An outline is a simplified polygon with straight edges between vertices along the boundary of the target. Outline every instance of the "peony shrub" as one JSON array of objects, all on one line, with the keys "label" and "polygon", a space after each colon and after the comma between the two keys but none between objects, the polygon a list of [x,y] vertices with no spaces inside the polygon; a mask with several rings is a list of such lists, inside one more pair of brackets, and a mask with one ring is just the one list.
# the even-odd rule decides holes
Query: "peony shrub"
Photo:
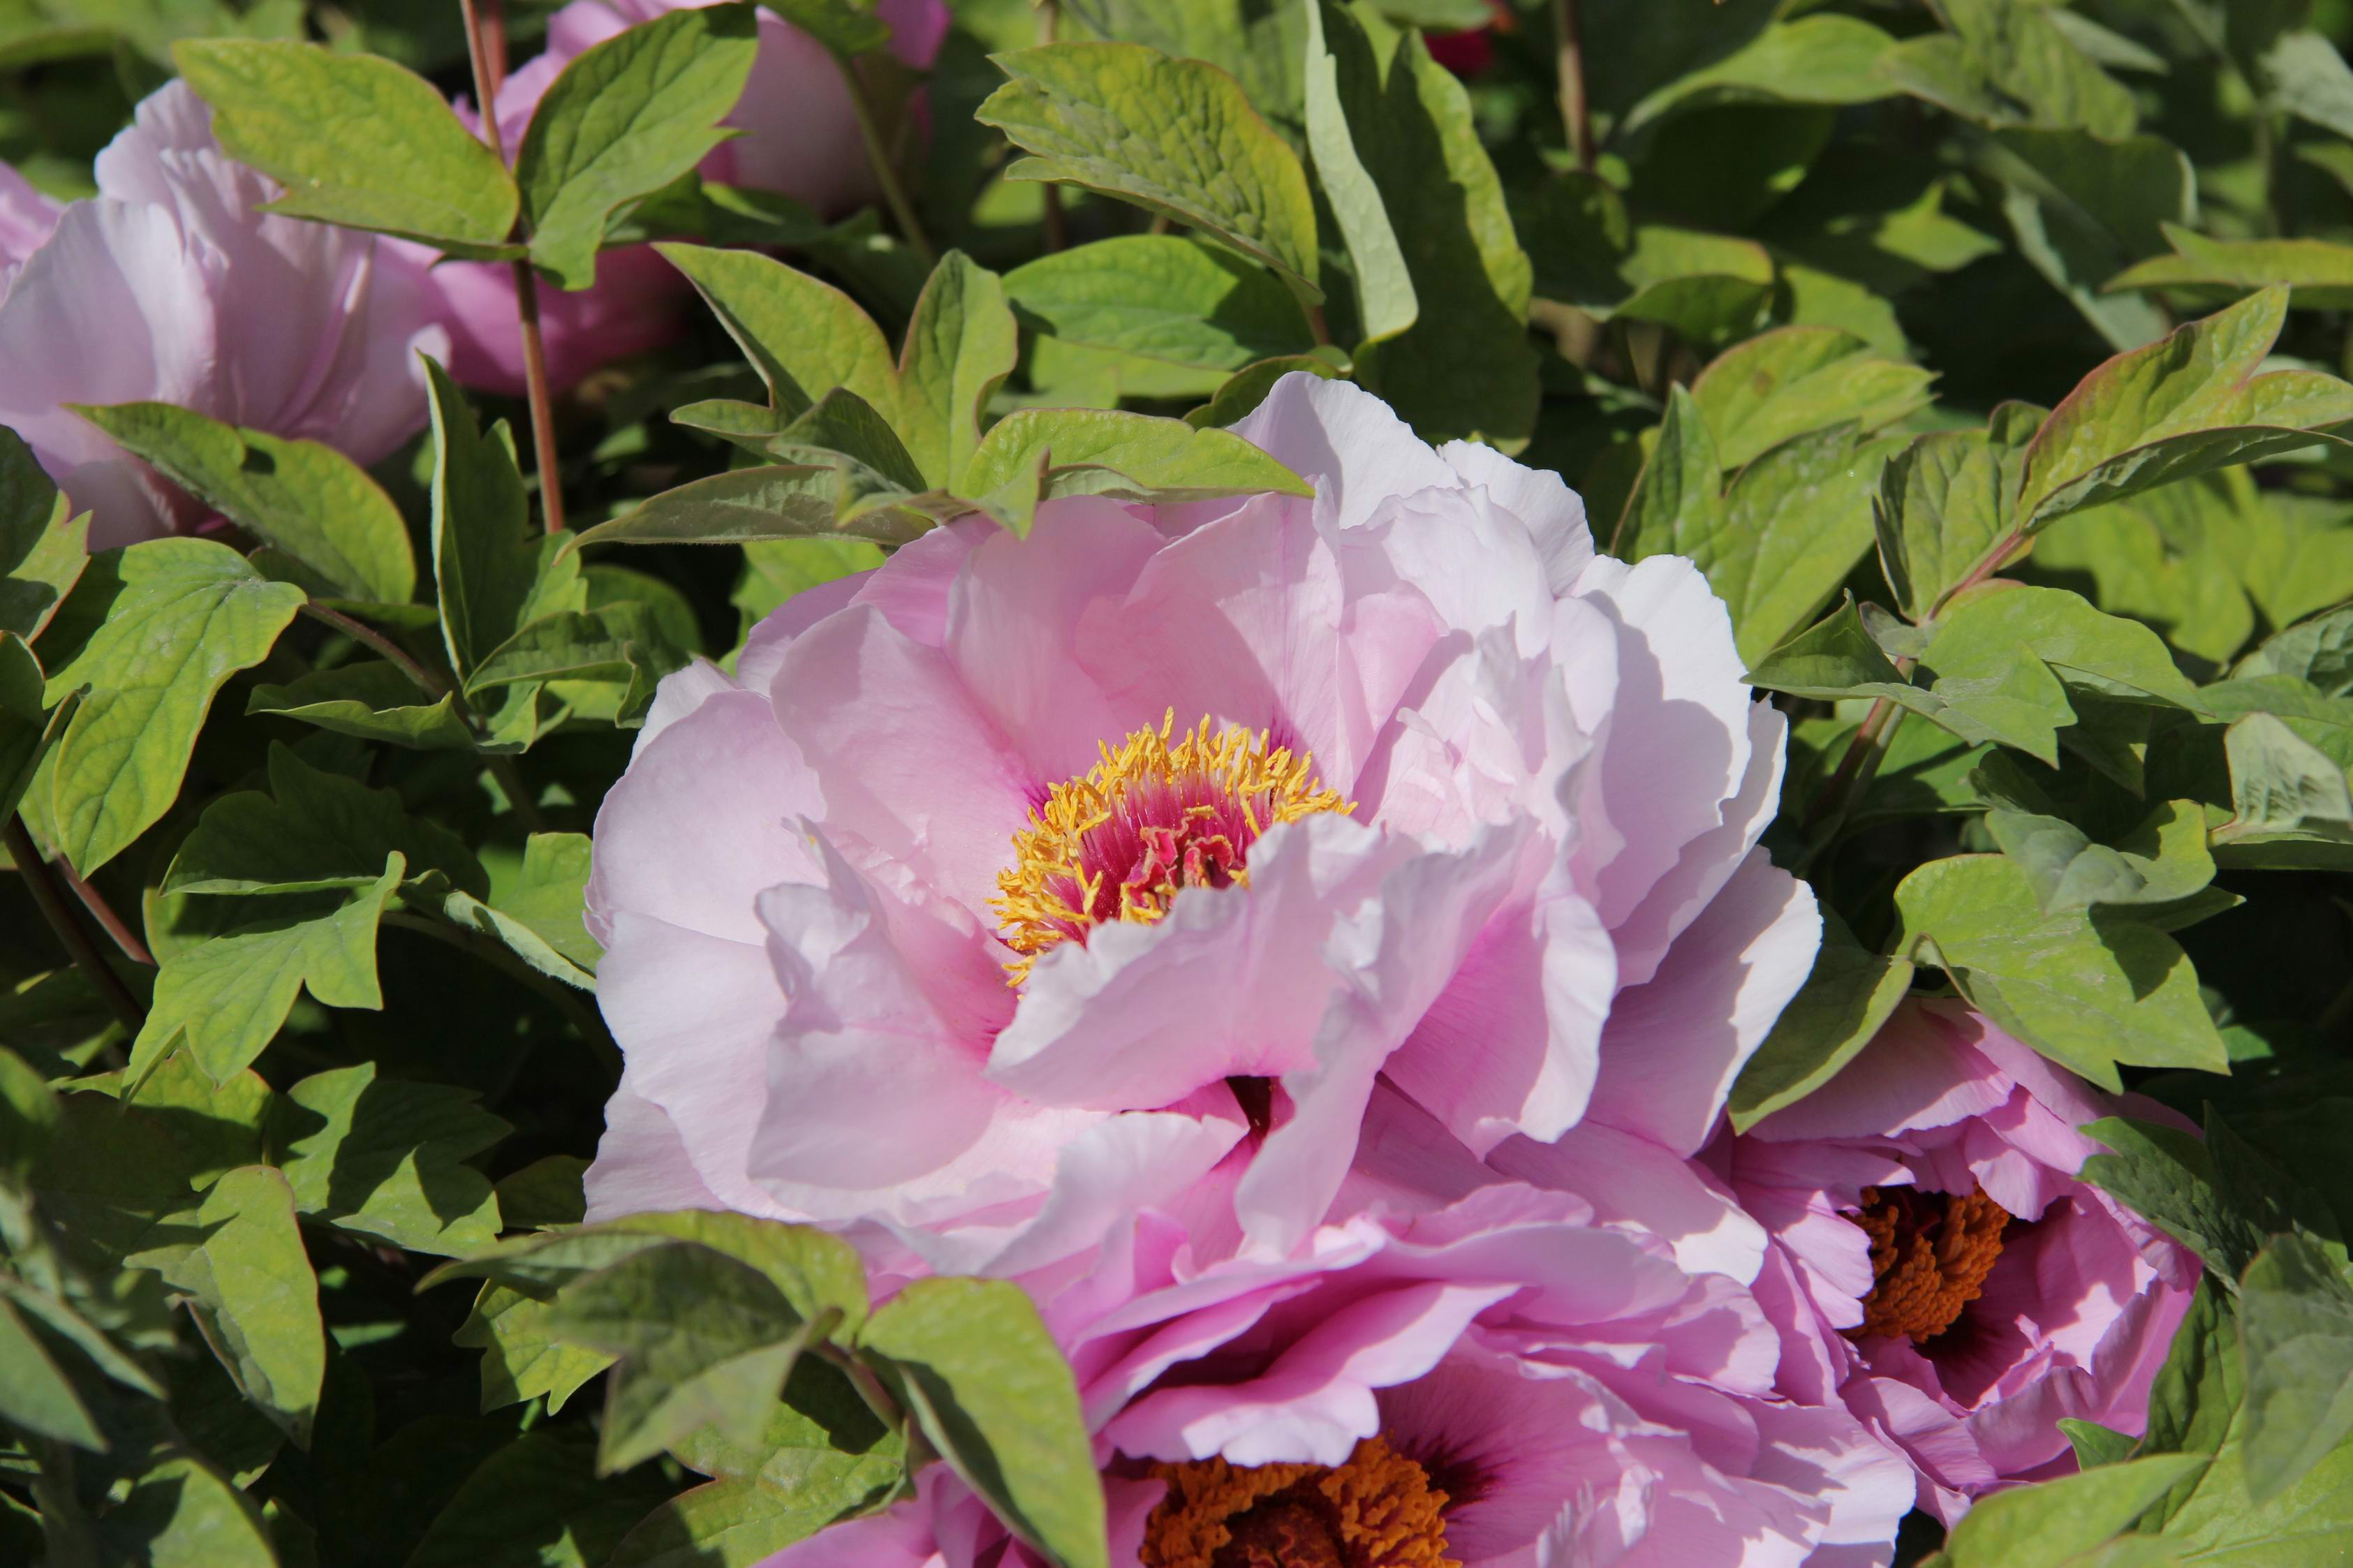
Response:
[{"label": "peony shrub", "polygon": [[0,1563],[577,1568],[1798,1568],[2334,1562],[2353,1553],[2347,842],[2353,837],[2346,299],[2338,10],[2052,4],[984,4],[977,0],[617,0],[418,5],[46,1],[0,37]]}]

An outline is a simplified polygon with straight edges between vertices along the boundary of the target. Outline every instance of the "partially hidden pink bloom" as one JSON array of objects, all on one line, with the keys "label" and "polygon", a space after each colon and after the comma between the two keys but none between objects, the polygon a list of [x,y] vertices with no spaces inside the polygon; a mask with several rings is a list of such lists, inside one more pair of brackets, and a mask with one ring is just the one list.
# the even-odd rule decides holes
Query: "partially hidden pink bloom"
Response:
[{"label": "partially hidden pink bloom", "polygon": [[[828,215],[844,212],[875,197],[873,176],[839,68],[824,47],[764,7],[758,14],[759,49],[749,82],[727,124],[743,132],[712,151],[699,171],[710,180],[784,193]],[[683,279],[646,245],[607,249],[597,258],[596,281],[586,289],[568,292],[543,280],[537,290],[549,380],[561,392],[605,363],[672,341],[681,329],[690,290]],[[431,272],[452,342],[451,374],[464,384],[513,396],[525,389],[512,268],[496,263],[446,262]],[[567,64],[594,46],[668,12],[714,4],[720,0],[574,0],[550,17],[545,49],[502,81],[494,102],[501,146],[512,161],[542,97]],[[878,14],[893,27],[890,52],[907,67],[928,67],[945,35],[949,20],[943,0],[882,0]],[[474,106],[461,102],[457,112],[471,127],[480,122]]]},{"label": "partially hidden pink bloom", "polygon": [[1123,1215],[1194,1194],[1249,1250],[1286,1256],[1332,1211],[1377,1079],[1476,1153],[1587,1124],[1683,1161],[1709,1137],[1730,1081],[1810,968],[1820,929],[1810,895],[1755,847],[1778,788],[1784,721],[1744,686],[1725,611],[1689,561],[1659,556],[1630,566],[1594,553],[1579,501],[1555,477],[1462,443],[1432,451],[1367,393],[1303,375],[1286,378],[1238,431],[1315,483],[1316,494],[1145,509],[1083,498],[1047,504],[1025,540],[976,517],[925,535],[878,570],[802,594],[754,630],[732,679],[705,665],[671,676],[598,820],[589,921],[607,947],[598,995],[628,1064],[588,1184],[592,1215],[704,1205],[836,1226],[909,1267],[1020,1274],[1089,1246]]},{"label": "partially hidden pink bloom", "polygon": [[111,547],[197,525],[206,511],[63,405],[159,400],[281,437],[322,440],[365,464],[386,455],[422,425],[427,410],[417,350],[445,353],[446,338],[430,324],[418,267],[371,236],[258,211],[280,193],[268,179],[223,154],[211,134],[209,108],[184,84],[171,82],[138,105],[135,120],[96,159],[97,197],[56,209],[9,170],[0,184],[0,423],[16,430],[77,506],[93,510],[92,546]]},{"label": "partially hidden pink bloom", "polygon": [[1780,1388],[1805,1403],[1841,1399],[1918,1466],[1921,1505],[1950,1521],[1984,1492],[2076,1468],[2059,1418],[2075,1416],[2137,1436],[2145,1429],[2149,1389],[2198,1282],[2197,1258],[2077,1174],[2098,1147],[2077,1129],[2110,1114],[2168,1115],[2147,1102],[2103,1096],[1957,1003],[1906,1003],[1862,1055],[1819,1092],[1704,1152],[1771,1237],[1755,1289],[1783,1333]]},{"label": "partially hidden pink bloom", "polygon": [[[1072,1363],[1103,1478],[1115,1565],[1201,1568],[1221,1546],[1290,1535],[1293,1552],[1249,1561],[1457,1563],[1465,1568],[1570,1563],[1599,1568],[1736,1568],[1883,1561],[1913,1491],[1908,1469],[1839,1406],[1804,1408],[1773,1392],[1776,1335],[1756,1301],[1727,1278],[1684,1274],[1664,1244],[1633,1228],[1600,1226],[1573,1195],[1492,1184],[1447,1206],[1408,1216],[1379,1210],[1317,1228],[1290,1258],[1200,1258],[1182,1225],[1150,1212],[1118,1226],[1085,1271],[1027,1281]],[[913,1501],[830,1529],[768,1560],[765,1568],[966,1568],[1035,1561],[1005,1535],[965,1489],[934,1467]],[[1377,1559],[1330,1502],[1354,1498],[1398,1535]]]}]

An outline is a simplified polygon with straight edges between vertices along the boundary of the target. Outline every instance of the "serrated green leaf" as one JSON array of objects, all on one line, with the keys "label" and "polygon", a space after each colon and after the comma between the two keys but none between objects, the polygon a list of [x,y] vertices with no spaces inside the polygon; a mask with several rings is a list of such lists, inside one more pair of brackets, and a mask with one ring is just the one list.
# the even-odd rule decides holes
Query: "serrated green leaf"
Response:
[{"label": "serrated green leaf", "polygon": [[833,1314],[804,1319],[761,1270],[696,1243],[674,1242],[646,1248],[570,1284],[559,1294],[546,1324],[562,1338],[615,1356],[599,1450],[599,1468],[611,1474],[653,1457],[708,1422],[735,1444],[755,1442],[790,1367],[811,1340],[830,1331]]},{"label": "serrated green leaf", "polygon": [[381,1008],[375,954],[378,917],[405,876],[405,861],[396,851],[376,881],[315,914],[288,913],[208,941],[166,961],[157,977],[153,1004],[132,1047],[131,1066],[134,1078],[142,1076],[177,1041],[184,1037],[196,1063],[217,1082],[244,1068],[265,1048],[304,988],[324,1006]]},{"label": "serrated green leaf", "polygon": [[2353,1288],[2318,1246],[2291,1232],[2276,1237],[2244,1272],[2238,1299],[2239,1327],[2246,1366],[2244,1440],[2242,1457],[2251,1498],[2263,1502],[2292,1487],[2353,1434]]},{"label": "serrated green leaf", "polygon": [[982,498],[1035,470],[1045,471],[1050,494],[1104,494],[1125,500],[1185,500],[1270,491],[1302,496],[1314,493],[1305,480],[1251,444],[1223,430],[1193,428],[1183,421],[1117,411],[1029,409],[1014,412],[989,429],[966,470],[966,490]]},{"label": "serrated green leaf", "polygon": [[284,1175],[265,1165],[249,1165],[232,1170],[214,1184],[190,1218],[202,1239],[158,1263],[167,1282],[186,1299],[206,1339],[245,1396],[301,1445],[307,1444],[325,1368],[325,1335],[319,1311],[317,1285],[297,1226],[294,1202]]},{"label": "serrated green leaf", "polygon": [[614,1547],[633,1523],[671,1489],[658,1475],[607,1477],[596,1473],[593,1447],[565,1433],[542,1427],[498,1448],[468,1477],[427,1527],[404,1568],[603,1568]]},{"label": "serrated green leaf", "polygon": [[385,661],[346,665],[301,676],[288,685],[256,685],[248,695],[247,713],[284,717],[337,733],[421,750],[463,750],[476,745],[475,736],[455,707],[454,696],[447,694],[428,704],[410,678]]},{"label": "serrated green leaf", "polygon": [[1349,15],[1319,0],[1311,0],[1301,8],[1306,24],[1303,93],[1306,138],[1317,179],[1349,255],[1361,342],[1377,342],[1409,330],[1418,317],[1419,307],[1414,283],[1381,192],[1358,153],[1340,86],[1342,63],[1326,43],[1327,32],[1338,35],[1340,48],[1348,53],[1350,76],[1360,85],[1375,69],[1362,30]]},{"label": "serrated green leaf", "polygon": [[300,1209],[347,1232],[376,1238],[415,1251],[452,1257],[491,1244],[501,1226],[490,1180],[463,1163],[491,1146],[511,1131],[508,1123],[479,1108],[473,1092],[450,1086],[379,1078],[374,1062],[310,1076],[293,1085],[271,1111],[269,1143]]},{"label": "serrated green leaf", "polygon": [[[442,633],[452,668],[468,679],[482,659],[526,622],[540,576],[527,533],[527,504],[511,439],[502,422],[480,432],[466,399],[441,367],[427,359],[433,447],[431,532]],[[579,609],[578,604],[562,604],[542,610]]]},{"label": "serrated green leaf", "polygon": [[376,881],[388,854],[399,851],[415,876],[438,869],[460,888],[485,892],[488,879],[464,842],[438,825],[410,817],[395,791],[372,789],[354,779],[312,768],[290,748],[273,742],[268,758],[270,793],[241,792],[214,800],[174,857],[164,881],[164,893],[243,894],[302,892],[365,887]]},{"label": "serrated green leaf", "polygon": [[85,565],[89,514],[70,518],[68,500],[43,470],[25,442],[11,430],[0,426],[0,631],[30,640],[38,636],[78,580]]},{"label": "serrated green leaf", "polygon": [[225,152],[276,179],[287,191],[270,211],[422,240],[453,255],[485,258],[505,256],[521,202],[516,185],[500,158],[460,123],[434,86],[392,61],[364,54],[341,54],[304,43],[216,38],[182,42],[172,51],[180,73],[214,109],[214,130]]},{"label": "serrated green leaf", "polygon": [[2219,467],[2308,447],[2324,438],[2310,432],[2353,419],[2353,386],[2316,372],[2290,369],[2256,374],[2284,319],[2287,291],[2274,287],[2206,320],[2188,324],[2160,342],[2119,356],[2086,377],[2051,415],[2027,448],[2016,514],[2028,533],[2065,513]]},{"label": "serrated green leaf", "polygon": [[49,812],[68,858],[84,876],[106,863],[162,816],[175,796],[212,699],[232,673],[261,661],[305,597],[297,587],[266,582],[232,551],[208,540],[174,538],[153,541],[94,559],[81,586],[107,593],[103,623],[67,664],[50,674],[47,691],[52,701],[84,684],[92,688],[61,737],[52,763]]},{"label": "serrated green leaf", "polygon": [[1259,114],[1232,76],[1206,62],[1169,58],[1141,45],[1120,43],[1049,44],[991,57],[1010,79],[976,111],[979,122],[996,127],[1031,156],[1011,165],[1007,179],[1067,181],[1167,215],[1281,270],[1307,303],[1318,302],[1317,223],[1305,174],[1296,156]]},{"label": "serrated green leaf", "polygon": [[545,1398],[549,1414],[555,1414],[580,1386],[612,1364],[611,1355],[557,1339],[547,1323],[554,1305],[496,1283],[485,1283],[467,1321],[451,1335],[454,1344],[482,1350],[480,1409],[485,1413],[533,1398]]},{"label": "serrated green leaf", "polygon": [[1532,434],[1539,395],[1538,359],[1525,333],[1535,268],[1518,238],[1499,176],[1481,140],[1467,89],[1432,58],[1419,34],[1409,34],[1384,60],[1364,46],[1336,8],[1326,16],[1339,68],[1339,87],[1357,147],[1387,205],[1413,216],[1396,232],[1418,301],[1412,324],[1392,337],[1368,339],[1355,351],[1356,377],[1391,405],[1428,441],[1466,437],[1515,451]]},{"label": "serrated green leaf", "polygon": [[1909,961],[1873,953],[1854,943],[1841,926],[1836,940],[1827,931],[1809,978],[1736,1077],[1726,1105],[1734,1131],[1743,1133],[1773,1112],[1795,1103],[1826,1084],[1874,1037],[1907,993],[1915,967]]},{"label": "serrated green leaf", "polygon": [[880,1358],[904,1391],[927,1439],[1008,1528],[1058,1568],[1109,1568],[1103,1496],[1071,1372],[1029,1300],[1016,1286],[1001,1280],[930,1279],[911,1284],[873,1316],[860,1338],[860,1356]]},{"label": "serrated green leaf", "polygon": [[2207,848],[2204,812],[2194,800],[2161,803],[2131,836],[2114,847],[2094,842],[2075,825],[2054,816],[1998,808],[1986,814],[1986,826],[1997,844],[2025,873],[2042,909],[2048,914],[2104,905],[2126,907],[2168,903],[2189,897],[2211,880],[2215,868]]},{"label": "serrated green leaf", "polygon": [[2095,918],[2079,911],[2045,916],[2022,869],[2005,857],[1966,855],[1924,864],[1900,882],[1894,896],[1903,925],[1897,952],[1943,967],[1967,998],[2000,1026],[2063,1065],[2114,1091],[2119,1089],[2118,1063],[2226,1071],[2227,1053],[2200,997],[2195,970],[2172,938],[2128,919]]},{"label": "serrated green leaf", "polygon": [[2059,1568],[2124,1532],[2163,1497],[2168,1489],[2202,1468],[2202,1460],[2194,1456],[2163,1455],[2122,1461],[2035,1486],[1997,1493],[1978,1502],[1947,1539],[1945,1552],[1954,1568]]},{"label": "serrated green leaf", "polygon": [[1915,622],[1926,622],[2011,531],[2012,505],[2027,446],[2044,411],[2015,403],[2000,405],[1984,430],[1935,432],[1916,438],[1887,461],[1873,510],[1879,559],[1900,607]]},{"label": "serrated green leaf", "polygon": [[515,174],[529,230],[530,259],[570,289],[586,289],[595,279],[596,253],[614,212],[687,174],[728,135],[718,125],[743,93],[758,49],[754,14],[748,5],[722,5],[669,12],[604,40],[575,56],[544,90],[516,154]]},{"label": "serrated green leaf", "polygon": [[100,406],[70,405],[106,435],[237,523],[310,568],[334,597],[399,604],[408,600],[415,588],[415,563],[406,530],[396,506],[364,469],[336,449],[315,441],[282,439],[265,431],[239,428],[167,404],[147,402]]},{"label": "serrated green leaf", "polygon": [[1927,404],[1933,371],[1873,355],[1864,340],[1831,327],[1793,326],[1761,334],[1719,355],[1691,384],[1689,395],[1706,420],[1716,443],[1718,459],[1726,469],[1739,468],[1785,440],[1851,422],[1864,436],[1896,422]]}]

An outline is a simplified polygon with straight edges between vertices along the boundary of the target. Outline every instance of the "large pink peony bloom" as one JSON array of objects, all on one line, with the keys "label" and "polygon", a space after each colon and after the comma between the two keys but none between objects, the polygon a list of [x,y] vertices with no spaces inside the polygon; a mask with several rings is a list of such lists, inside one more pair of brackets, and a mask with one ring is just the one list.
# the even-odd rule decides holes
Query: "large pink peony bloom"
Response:
[{"label": "large pink peony bloom", "polygon": [[[1909,1471],[1842,1408],[1802,1408],[1771,1391],[1777,1340],[1759,1306],[1733,1280],[1683,1273],[1664,1244],[1636,1230],[1599,1226],[1574,1196],[1498,1184],[1410,1218],[1380,1210],[1316,1229],[1291,1259],[1199,1259],[1182,1226],[1148,1213],[1114,1230],[1092,1269],[1059,1288],[1031,1283],[1071,1361],[1104,1476],[1115,1564],[1199,1568],[1255,1544],[1254,1562],[1744,1567],[1882,1561],[1913,1495]],[[1005,1536],[958,1482],[933,1473],[913,1501],[827,1531],[770,1559],[765,1568],[974,1568]],[[1017,1546],[1002,1562],[1032,1561]]]},{"label": "large pink peony bloom", "polygon": [[1479,1152],[1519,1133],[1547,1140],[1583,1119],[1686,1155],[1706,1140],[1730,1080],[1810,967],[1819,924],[1810,893],[1754,847],[1778,791],[1784,721],[1744,687],[1725,610],[1688,561],[1597,558],[1577,500],[1555,477],[1461,443],[1435,451],[1358,388],[1290,376],[1239,431],[1315,482],[1317,494],[1144,510],[1088,498],[1048,504],[1026,540],[972,518],[907,546],[880,570],[800,595],[754,632],[733,680],[703,665],[671,677],[598,821],[589,921],[607,946],[599,997],[628,1064],[588,1184],[593,1215],[703,1205],[892,1234],[932,1268],[1019,1273],[1088,1245],[1124,1211],[1167,1202],[1224,1162],[1227,1223],[1261,1251],[1287,1253],[1328,1214],[1378,1077]]},{"label": "large pink peony bloom", "polygon": [[0,183],[0,422],[19,433],[77,506],[93,510],[92,546],[121,545],[201,522],[204,510],[62,405],[159,400],[286,437],[319,439],[365,463],[385,456],[424,423],[427,404],[417,351],[445,353],[446,339],[429,323],[417,268],[367,235],[256,211],[278,194],[274,184],[217,150],[206,104],[176,81],[141,102],[134,121],[95,161],[99,196],[56,210],[10,170]]},{"label": "large pink peony bloom", "polygon": [[2075,1468],[2059,1418],[2078,1417],[2137,1435],[2145,1428],[2150,1384],[2190,1300],[2200,1266],[2194,1255],[2075,1175],[2098,1147],[2076,1130],[2120,1107],[1957,1004],[1906,1004],[1862,1055],[1822,1090],[1705,1152],[1771,1237],[1756,1289],[1784,1334],[1780,1388],[1803,1402],[1842,1399],[1918,1466],[1921,1505],[1951,1521],[1983,1492]]},{"label": "large pink peony bloom", "polygon": [[[759,52],[742,100],[726,122],[744,133],[712,151],[700,171],[713,181],[781,192],[832,215],[875,198],[873,177],[839,69],[823,46],[764,8],[758,15]],[[594,285],[571,292],[543,283],[537,292],[549,379],[555,390],[567,388],[604,363],[667,342],[680,331],[690,288],[649,247],[633,245],[600,254]],[[451,374],[462,383],[516,396],[525,389],[512,271],[505,264],[449,262],[431,274],[442,298],[441,318],[453,337]],[[565,65],[594,46],[669,11],[717,4],[720,0],[574,0],[550,17],[545,49],[501,82],[494,104],[502,148],[512,161],[539,101]],[[943,0],[881,0],[878,14],[893,27],[891,54],[908,67],[926,68],[936,54],[950,21]],[[470,126],[479,125],[479,112],[463,103],[458,112]]]}]

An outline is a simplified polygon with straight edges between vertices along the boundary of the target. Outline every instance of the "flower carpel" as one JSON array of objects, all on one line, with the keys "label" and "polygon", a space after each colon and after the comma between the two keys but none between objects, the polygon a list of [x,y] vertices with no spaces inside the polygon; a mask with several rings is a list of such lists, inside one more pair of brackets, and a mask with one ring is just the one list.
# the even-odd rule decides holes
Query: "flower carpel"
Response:
[{"label": "flower carpel", "polygon": [[1007,966],[1013,984],[1025,981],[1039,954],[1067,940],[1084,942],[1094,926],[1114,921],[1153,922],[1165,916],[1176,893],[1187,888],[1248,885],[1249,848],[1271,826],[1317,813],[1348,813],[1355,806],[1315,777],[1312,757],[1271,744],[1271,734],[1231,726],[1214,731],[1209,717],[1177,737],[1171,710],[1159,727],[1132,731],[1117,747],[1100,742],[1100,761],[1084,774],[1055,784],[1013,838],[1014,863],[998,875],[998,895],[990,901],[1003,922],[1003,938],[1019,957]]}]

